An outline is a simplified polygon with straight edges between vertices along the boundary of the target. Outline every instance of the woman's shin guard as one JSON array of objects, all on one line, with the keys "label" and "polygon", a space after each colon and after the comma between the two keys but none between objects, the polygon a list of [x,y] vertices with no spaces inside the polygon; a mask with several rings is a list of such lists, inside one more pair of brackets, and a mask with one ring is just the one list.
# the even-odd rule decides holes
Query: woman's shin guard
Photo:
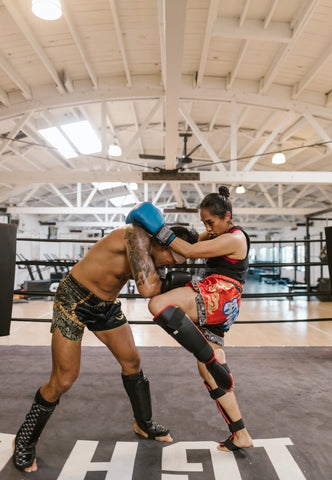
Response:
[{"label": "woman's shin guard", "polygon": [[205,363],[207,369],[219,386],[226,391],[230,390],[233,386],[233,379],[229,369],[226,363],[222,364],[216,359],[214,350],[201,332],[183,311],[179,308],[172,305],[167,307],[154,317],[154,321],[157,323],[179,343],[195,356],[200,362]]},{"label": "woman's shin guard", "polygon": [[219,387],[215,389],[212,389],[210,385],[205,381],[204,380],[204,384],[208,390],[210,395],[213,400],[215,400],[218,408],[226,422],[231,433],[233,434],[239,430],[246,427],[245,426],[243,420],[241,419],[235,422],[231,420],[231,419],[225,410],[222,406],[218,399],[226,394],[227,392]]},{"label": "woman's shin guard", "polygon": [[144,375],[142,369],[138,374],[122,375],[122,381],[132,406],[134,417],[140,429],[147,433],[149,439],[161,436],[166,436],[169,432],[169,430],[163,426],[158,424],[152,420],[152,414],[151,399],[149,381]]},{"label": "woman's shin guard", "polygon": [[25,420],[18,431],[15,440],[15,449],[13,459],[14,464],[20,471],[32,465],[35,457],[35,446],[45,426],[60,400],[52,403],[46,401],[42,396],[39,389],[35,395],[34,401],[29,412],[26,416]]}]

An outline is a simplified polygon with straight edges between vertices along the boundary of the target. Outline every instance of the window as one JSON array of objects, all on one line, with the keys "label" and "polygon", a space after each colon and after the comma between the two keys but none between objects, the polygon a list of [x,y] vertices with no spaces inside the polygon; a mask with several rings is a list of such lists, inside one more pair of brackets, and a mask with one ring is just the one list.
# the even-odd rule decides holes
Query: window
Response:
[{"label": "window", "polygon": [[[303,245],[297,245],[296,248],[296,261],[297,263],[301,263],[305,262],[305,246]],[[305,266],[297,266],[296,269],[298,271],[305,271]]]}]

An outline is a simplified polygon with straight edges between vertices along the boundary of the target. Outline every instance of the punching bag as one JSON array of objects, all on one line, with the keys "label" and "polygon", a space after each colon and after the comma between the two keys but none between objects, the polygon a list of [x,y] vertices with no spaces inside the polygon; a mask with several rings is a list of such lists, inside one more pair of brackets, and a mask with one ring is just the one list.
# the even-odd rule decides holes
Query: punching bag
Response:
[{"label": "punching bag", "polygon": [[5,336],[10,334],[10,325],[12,313],[13,294],[15,274],[16,250],[16,225],[12,224],[0,224],[0,336]]}]

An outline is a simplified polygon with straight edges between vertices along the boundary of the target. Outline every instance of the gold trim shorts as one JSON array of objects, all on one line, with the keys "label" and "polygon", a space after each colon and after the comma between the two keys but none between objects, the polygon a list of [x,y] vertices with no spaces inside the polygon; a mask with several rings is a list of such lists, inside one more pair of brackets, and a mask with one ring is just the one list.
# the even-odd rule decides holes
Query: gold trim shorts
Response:
[{"label": "gold trim shorts", "polygon": [[239,315],[239,310],[241,301],[242,285],[234,279],[221,275],[209,275],[201,281],[190,282],[187,286],[191,286],[198,293],[196,300],[198,315],[198,319],[199,327],[206,338],[214,343],[223,346],[224,342],[224,332],[228,331]]},{"label": "gold trim shorts", "polygon": [[53,310],[53,316],[51,328],[51,334],[57,328],[64,337],[73,341],[82,341],[85,326],[92,331],[103,331],[115,329],[127,323],[127,320],[121,309],[121,304],[119,300],[109,301],[102,300],[82,285],[69,273],[64,280],[60,283],[55,296]]}]

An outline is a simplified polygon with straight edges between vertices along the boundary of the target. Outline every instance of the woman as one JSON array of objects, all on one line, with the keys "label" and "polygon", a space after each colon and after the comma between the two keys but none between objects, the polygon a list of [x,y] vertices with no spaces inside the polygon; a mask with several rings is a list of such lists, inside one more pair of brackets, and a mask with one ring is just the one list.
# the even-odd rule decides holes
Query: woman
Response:
[{"label": "woman", "polygon": [[[238,316],[241,298],[242,288],[245,281],[248,268],[248,255],[250,244],[248,235],[239,227],[234,225],[232,221],[232,205],[229,199],[229,189],[225,186],[220,186],[219,194],[215,193],[208,194],[202,201],[199,207],[201,219],[207,231],[200,234],[198,243],[190,244],[177,237],[169,244],[174,251],[186,258],[206,258],[205,278],[201,281],[194,281],[181,288],[176,288],[165,293],[154,297],[149,302],[149,310],[155,316],[155,320],[172,335],[168,327],[171,323],[159,322],[160,317],[174,322],[174,315],[169,314],[171,308],[175,308],[177,316],[181,312],[186,321],[195,323],[213,349],[215,358],[220,366],[225,366],[232,377],[226,364],[225,354],[222,349],[224,342],[224,333],[227,332]],[[220,388],[221,383],[216,382],[216,376],[211,374],[209,367],[212,361],[198,361],[198,370],[211,396],[216,402],[231,431],[231,436],[219,444],[218,449],[224,451],[236,450],[252,446],[252,440],[243,422],[233,389],[233,382],[226,388]],[[196,355],[196,351],[202,352],[202,345],[191,350],[197,358],[204,358],[204,355]],[[189,328],[182,333],[184,338],[189,335]]]}]

